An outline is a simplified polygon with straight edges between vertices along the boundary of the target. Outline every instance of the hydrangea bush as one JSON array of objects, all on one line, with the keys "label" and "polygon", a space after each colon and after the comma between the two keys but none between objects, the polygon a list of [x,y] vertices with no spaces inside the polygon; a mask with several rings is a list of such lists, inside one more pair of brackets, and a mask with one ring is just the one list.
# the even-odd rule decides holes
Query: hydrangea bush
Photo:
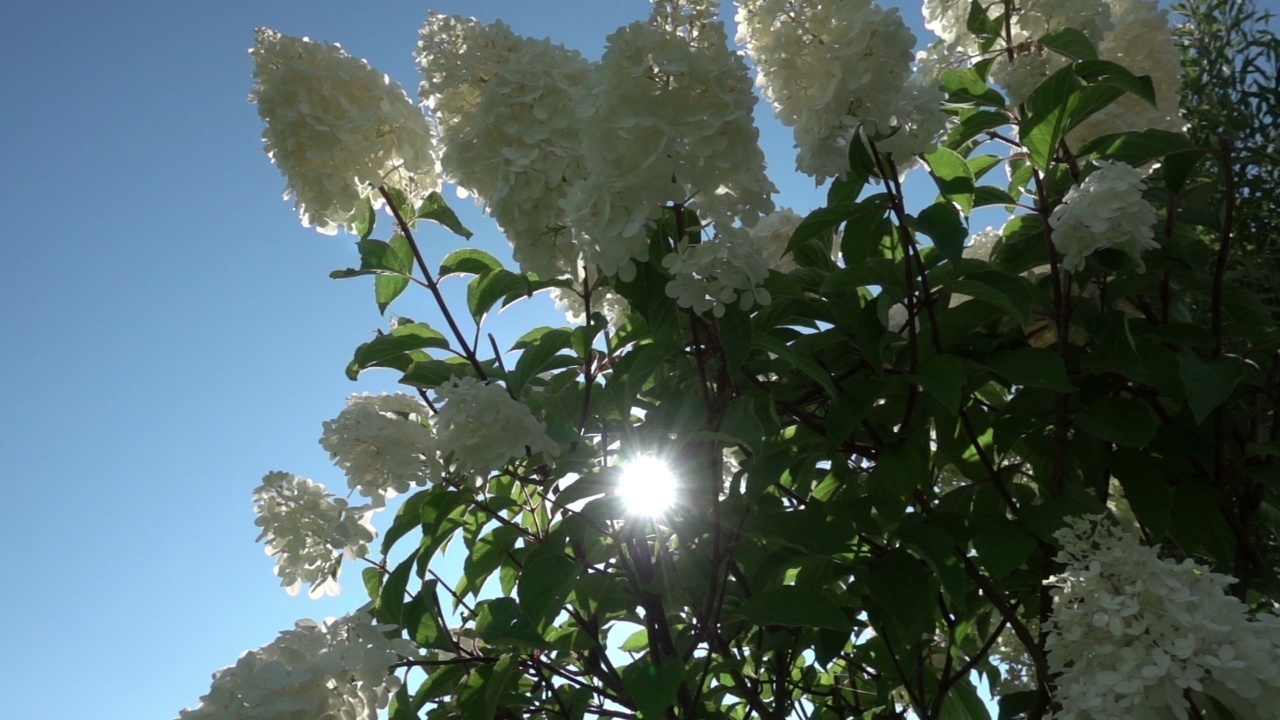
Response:
[{"label": "hydrangea bush", "polygon": [[[352,396],[319,440],[362,504],[351,504],[312,481],[273,471],[256,492],[258,526],[286,590],[337,593],[339,577],[358,573],[370,600],[345,619],[305,622],[215,674],[211,690],[183,720],[247,718],[832,718],[1280,718],[1277,463],[1280,335],[1267,308],[1225,276],[1232,250],[1233,146],[1192,143],[1178,111],[1178,47],[1156,0],[925,1],[924,19],[936,37],[924,51],[899,15],[868,0],[737,0],[737,49],[712,0],[653,0],[651,18],[617,30],[599,62],[497,23],[433,14],[420,35],[421,104],[336,46],[259,30],[253,96],[266,126],[264,141],[306,226],[354,234],[360,264],[333,277],[372,276],[378,309],[413,303],[431,322],[398,319],[356,350],[346,373],[396,372],[406,393]],[[828,186],[825,206],[803,212],[775,206],[752,114],[753,86],[794,134],[797,170]],[[568,320],[479,348],[489,313],[537,293],[549,293]],[[478,250],[438,191],[446,182],[480,202],[511,242],[512,264]],[[437,264],[427,263],[420,236],[461,237]],[[647,515],[622,500],[662,489],[664,468],[674,476],[674,500],[646,496]],[[448,303],[438,284],[447,276],[467,279],[465,302]],[[447,551],[466,553],[461,578],[439,572]],[[905,183],[937,188],[924,203],[907,197]],[[393,512],[378,543],[370,517]]]}]

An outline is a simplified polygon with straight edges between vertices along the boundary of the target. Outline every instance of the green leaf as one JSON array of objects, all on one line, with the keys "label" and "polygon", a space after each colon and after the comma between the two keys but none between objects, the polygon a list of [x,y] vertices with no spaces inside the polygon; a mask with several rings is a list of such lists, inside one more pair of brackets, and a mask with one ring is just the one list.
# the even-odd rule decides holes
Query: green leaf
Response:
[{"label": "green leaf", "polygon": [[579,565],[563,554],[545,554],[534,558],[523,567],[518,584],[517,594],[521,608],[526,616],[537,626],[549,621],[559,612],[578,575]]},{"label": "green leaf", "polygon": [[430,499],[430,490],[421,490],[416,492],[403,502],[397,512],[392,524],[383,537],[381,553],[386,556],[397,541],[410,531],[421,526],[423,505]]},{"label": "green leaf", "polygon": [[771,335],[760,333],[751,338],[753,346],[774,354],[784,362],[788,363],[815,381],[832,397],[836,397],[838,394],[829,374],[813,359],[794,350],[783,342]]},{"label": "green leaf", "polygon": [[381,274],[375,277],[375,298],[380,313],[385,313],[386,308],[408,287],[413,265],[413,252],[407,238],[397,233],[388,243],[388,252],[382,260],[392,266],[393,274]]},{"label": "green leaf", "polygon": [[417,218],[430,220],[442,225],[454,233],[469,241],[474,234],[462,224],[456,214],[447,204],[439,192],[432,191],[424,201],[416,213]]},{"label": "green leaf", "polygon": [[413,640],[421,647],[449,651],[455,650],[451,637],[440,616],[440,607],[437,593],[438,581],[433,579],[423,583],[422,587],[406,606],[404,612],[404,627],[410,633]]},{"label": "green leaf", "polygon": [[967,295],[975,299],[997,307],[1014,316],[1023,324],[1030,322],[1032,298],[1020,279],[996,270],[972,272],[961,279],[946,283],[946,289],[954,293]]},{"label": "green leaf", "polygon": [[1245,369],[1238,361],[1228,357],[1220,357],[1205,363],[1192,351],[1184,349],[1178,353],[1179,370],[1186,392],[1187,401],[1193,412],[1197,423],[1201,422],[1216,408],[1228,399],[1237,385],[1245,377]]},{"label": "green leaf", "polygon": [[1069,27],[1063,27],[1048,33],[1040,38],[1040,43],[1046,47],[1072,60],[1097,60],[1097,50],[1093,42],[1082,31]]},{"label": "green leaf", "polygon": [[370,600],[376,604],[381,590],[382,585],[383,573],[381,569],[376,567],[366,567],[362,572],[362,580]]},{"label": "green leaf", "polygon": [[355,222],[355,229],[357,235],[360,240],[366,240],[370,238],[376,223],[376,215],[370,199],[367,195],[364,198]]},{"label": "green leaf", "polygon": [[428,325],[414,322],[399,325],[388,334],[381,335],[357,348],[351,361],[346,368],[346,374],[349,379],[356,380],[360,372],[371,367],[389,367],[405,371],[415,360],[408,355],[413,351],[430,348],[445,349],[449,348],[449,342],[443,335]]},{"label": "green leaf", "polygon": [[374,615],[379,622],[401,625],[407,585],[409,577],[413,570],[419,550],[415,550],[388,575],[374,606]]},{"label": "green leaf", "polygon": [[675,704],[680,685],[684,678],[684,670],[681,664],[672,659],[659,666],[652,664],[648,659],[635,662],[623,669],[623,684],[629,696],[633,699],[642,720],[659,720],[667,715],[667,710]]},{"label": "green leaf", "polygon": [[852,629],[852,624],[838,604],[812,589],[789,585],[762,590],[744,601],[737,609],[736,614],[752,623],[762,626],[776,625],[792,627],[822,628],[846,632]]},{"label": "green leaf", "polygon": [[926,234],[933,240],[933,244],[949,261],[958,261],[963,252],[964,241],[969,235],[957,206],[950,202],[938,202],[926,208],[911,220],[911,225],[914,230]]},{"label": "green leaf", "polygon": [[619,649],[625,652],[641,652],[647,650],[649,646],[648,641],[648,631],[643,628],[633,633],[620,645]]},{"label": "green leaf", "polygon": [[882,628],[892,627],[897,631],[892,633],[894,642],[909,645],[922,635],[933,631],[938,589],[937,580],[927,566],[905,550],[896,548],[871,562],[867,575],[869,593],[874,606],[873,620]]},{"label": "green leaf", "polygon": [[952,68],[944,71],[941,76],[941,89],[947,94],[949,103],[965,104],[974,103],[994,107],[1004,107],[1005,101],[1002,95],[989,87],[973,68]]},{"label": "green leaf", "polygon": [[1148,406],[1143,402],[1127,398],[1107,397],[1089,405],[1076,415],[1078,422],[1085,431],[1101,440],[1128,447],[1143,447],[1155,437],[1157,426],[1157,420]]},{"label": "green leaf", "polygon": [[[567,328],[556,328],[539,333],[522,352],[509,378],[513,394],[520,395],[532,378],[542,372],[561,351],[569,348],[573,340],[573,333]],[[529,333],[521,339],[529,338]]]},{"label": "green leaf", "polygon": [[503,269],[502,263],[488,253],[481,250],[465,248],[450,253],[443,261],[439,269],[439,276],[443,277],[453,274],[463,274],[482,275],[491,271]]},{"label": "green leaf", "polygon": [[1064,364],[1059,356],[1048,349],[1034,348],[1021,348],[1021,349],[997,352],[988,357],[984,364],[1016,386],[1048,388],[1059,392],[1071,392],[1075,389],[1069,381]]},{"label": "green leaf", "polygon": [[1027,102],[1028,115],[1022,123],[1020,136],[1026,146],[1032,163],[1043,171],[1048,169],[1051,158],[1068,130],[1071,110],[1077,101],[1081,84],[1072,67],[1067,65],[1054,73],[1033,91]]},{"label": "green leaf", "polygon": [[1075,74],[1081,79],[1093,85],[1109,86],[1136,95],[1155,107],[1156,101],[1154,87],[1150,76],[1137,76],[1126,68],[1114,62],[1103,60],[1085,60],[1076,63],[1073,67]]},{"label": "green leaf", "polygon": [[982,109],[968,110],[961,115],[959,122],[950,132],[945,141],[945,147],[955,150],[961,148],[969,141],[981,133],[1009,125],[1013,122],[1006,113],[998,111]]},{"label": "green leaf", "polygon": [[975,188],[974,201],[974,207],[977,208],[996,205],[1012,207],[1018,202],[1010,193],[1000,187],[982,185]]},{"label": "green leaf", "polygon": [[942,196],[958,205],[962,213],[967,214],[973,210],[975,176],[964,158],[954,151],[941,147],[923,157]]},{"label": "green leaf", "polygon": [[487,643],[499,647],[548,650],[552,647],[542,636],[528,617],[524,615],[516,599],[508,597],[502,597],[489,600],[484,600],[477,603],[476,631],[480,638]]},{"label": "green leaf", "polygon": [[1184,134],[1161,130],[1150,129],[1144,131],[1105,136],[1087,144],[1080,149],[1081,153],[1093,153],[1095,159],[1116,161],[1139,167],[1174,153],[1183,153],[1197,156],[1200,152],[1195,144]]},{"label": "green leaf", "polygon": [[911,378],[938,400],[953,416],[957,414],[961,399],[961,392],[967,377],[963,360],[951,355],[933,355],[924,359],[919,366],[918,373]]},{"label": "green leaf", "polygon": [[845,228],[841,243],[841,254],[847,268],[851,268],[868,259],[880,257],[880,243],[890,232],[892,226],[886,215],[890,206],[890,197],[883,192],[868,197],[845,210]]},{"label": "green leaf", "polygon": [[477,377],[475,369],[469,362],[461,358],[451,358],[443,360],[415,360],[404,373],[399,382],[407,385],[429,389],[438,387],[448,382],[455,377]]},{"label": "green leaf", "polygon": [[980,563],[998,581],[1017,569],[1024,566],[1036,549],[1036,540],[1017,524],[1002,517],[982,517],[982,525],[973,539],[973,545]]},{"label": "green leaf", "polygon": [[467,291],[468,308],[476,323],[480,324],[491,308],[498,300],[509,297],[528,297],[533,293],[528,277],[500,268],[479,275],[469,283]]}]

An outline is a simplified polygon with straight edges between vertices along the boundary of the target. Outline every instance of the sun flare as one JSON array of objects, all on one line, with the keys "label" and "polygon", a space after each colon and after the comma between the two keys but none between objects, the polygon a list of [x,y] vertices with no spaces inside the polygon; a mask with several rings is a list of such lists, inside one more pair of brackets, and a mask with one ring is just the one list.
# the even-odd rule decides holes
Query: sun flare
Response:
[{"label": "sun flare", "polygon": [[676,478],[666,463],[654,456],[642,456],[633,459],[625,464],[619,481],[618,491],[627,513],[633,515],[652,517],[657,517],[674,504],[676,491]]}]

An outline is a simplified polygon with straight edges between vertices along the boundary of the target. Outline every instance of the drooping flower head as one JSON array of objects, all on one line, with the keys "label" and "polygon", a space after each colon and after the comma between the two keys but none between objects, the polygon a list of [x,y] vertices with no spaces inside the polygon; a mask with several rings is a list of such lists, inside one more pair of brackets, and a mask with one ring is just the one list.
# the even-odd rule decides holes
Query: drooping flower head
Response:
[{"label": "drooping flower head", "polygon": [[264,476],[262,484],[255,491],[256,525],[262,529],[257,541],[266,541],[266,553],[276,559],[275,571],[289,594],[296,595],[304,583],[311,586],[309,594],[313,597],[339,594],[338,571],[343,556],[352,559],[364,557],[377,533],[369,521],[373,511],[369,506],[352,507],[345,500],[336,497],[322,485],[285,472],[272,472]]},{"label": "drooping flower head", "polygon": [[551,42],[517,36],[502,22],[488,24],[455,16],[432,14],[421,33],[417,56],[424,79],[420,92],[441,123],[442,165],[447,177],[485,204],[506,235],[523,270],[548,278],[575,272],[580,264],[574,229],[568,227],[561,205],[571,184],[582,179],[581,134],[574,106],[592,68],[577,52]]},{"label": "drooping flower head", "polygon": [[384,633],[392,627],[374,624],[368,613],[361,612],[321,624],[311,620],[298,620],[294,629],[281,632],[275,640],[259,649],[243,653],[236,664],[215,672],[209,693],[203,696],[198,707],[181,711],[178,720],[314,720],[322,717],[337,720],[376,720],[402,682],[390,669],[391,665],[418,652],[412,642],[404,639],[387,639]]},{"label": "drooping flower head", "polygon": [[364,61],[346,54],[339,46],[293,37],[266,28],[258,30],[257,42],[250,52],[254,59],[254,86],[251,96],[264,123],[264,149],[287,178],[285,198],[293,197],[304,226],[315,226],[321,233],[334,234],[338,228],[353,230],[366,197],[381,204],[374,190],[381,185],[401,190],[411,199],[420,199],[439,186],[432,127],[402,89]]},{"label": "drooping flower head", "polygon": [[591,238],[583,247],[586,260],[598,264],[604,273],[629,279],[634,271],[632,260],[644,257],[649,249],[644,227],[673,204],[683,205],[714,221],[751,224],[773,208],[770,197],[776,190],[764,172],[764,159],[751,113],[757,101],[743,57],[729,50],[723,22],[715,18],[715,4],[706,0],[657,1],[649,21],[626,25],[608,37],[608,46],[578,106],[582,131],[585,178],[574,186],[565,202],[571,224]]}]

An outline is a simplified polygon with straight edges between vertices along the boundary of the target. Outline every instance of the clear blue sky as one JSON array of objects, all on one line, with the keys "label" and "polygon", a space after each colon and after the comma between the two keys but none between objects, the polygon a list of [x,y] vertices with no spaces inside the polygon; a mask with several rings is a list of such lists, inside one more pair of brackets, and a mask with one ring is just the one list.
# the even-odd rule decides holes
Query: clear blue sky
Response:
[{"label": "clear blue sky", "polygon": [[[338,42],[416,92],[415,40],[429,9],[507,20],[521,34],[552,37],[597,58],[609,31],[649,12],[646,0],[542,0],[415,3],[301,0],[204,2],[50,0],[7,4],[0,28],[0,204],[5,218],[0,287],[0,477],[11,504],[0,526],[10,558],[0,576],[0,614],[9,622],[0,645],[1,720],[77,717],[166,720],[207,691],[210,674],[301,618],[343,614],[364,601],[356,573],[348,573],[344,596],[327,602],[285,595],[254,536],[251,492],[266,471],[285,469],[341,489],[345,482],[317,444],[321,422],[337,414],[349,393],[391,389],[386,376],[349,383],[341,372],[353,349],[380,325],[367,279],[332,281],[327,273],[356,262],[351,239],[306,231],[280,196],[284,181],[260,149],[260,120],[247,100],[255,26]],[[818,202],[810,180],[795,175],[789,130],[763,124],[773,178],[783,191],[780,201],[806,212]],[[537,304],[495,328],[508,345],[518,328],[558,321]],[[505,252],[505,240],[465,202],[457,203],[483,246]],[[460,242],[449,234],[426,232],[423,242],[436,259]],[[434,317],[423,297],[408,295],[396,309],[421,320]],[[918,4],[903,13],[919,32]]]}]

